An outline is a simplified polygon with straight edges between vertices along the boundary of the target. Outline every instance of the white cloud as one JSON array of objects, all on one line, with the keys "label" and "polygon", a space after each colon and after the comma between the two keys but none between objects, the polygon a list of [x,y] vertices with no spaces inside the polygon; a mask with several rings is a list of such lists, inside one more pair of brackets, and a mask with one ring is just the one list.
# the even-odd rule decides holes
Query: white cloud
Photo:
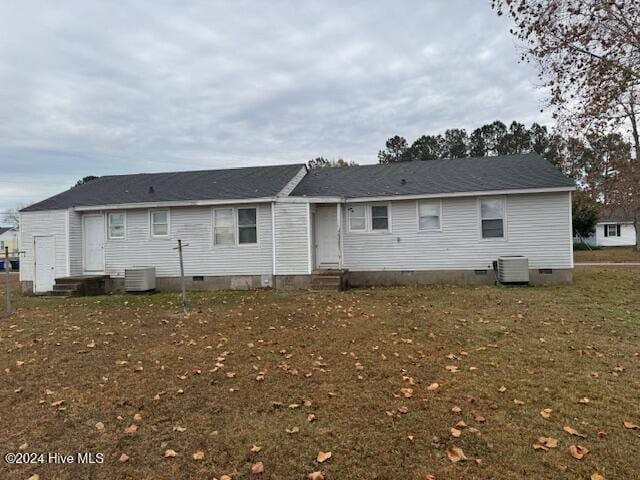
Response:
[{"label": "white cloud", "polygon": [[0,47],[0,162],[5,173],[0,186],[0,209],[59,192],[84,175],[231,166],[300,161],[320,155],[353,159],[363,163],[376,162],[376,154],[390,135],[401,134],[410,140],[423,133],[435,133],[451,127],[472,128],[495,119],[546,122],[548,117],[539,113],[539,94],[534,90],[535,74],[529,66],[516,64],[518,56],[505,19],[497,17],[486,3],[469,0],[448,2],[292,1],[140,1],[123,5],[110,2],[34,2],[25,0],[5,2],[0,22],[3,38]]}]

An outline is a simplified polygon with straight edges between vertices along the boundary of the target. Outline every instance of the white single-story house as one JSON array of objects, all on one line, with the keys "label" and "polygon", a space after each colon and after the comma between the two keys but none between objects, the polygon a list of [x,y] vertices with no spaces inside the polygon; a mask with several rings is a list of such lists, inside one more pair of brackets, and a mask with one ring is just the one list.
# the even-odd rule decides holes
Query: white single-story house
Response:
[{"label": "white single-story house", "polygon": [[17,228],[13,227],[0,227],[0,257],[4,257],[5,249],[8,248],[10,256],[13,257],[17,255],[19,251],[19,233]]},{"label": "white single-story house", "polygon": [[632,246],[636,245],[636,232],[633,220],[626,216],[621,209],[611,208],[603,208],[599,216],[595,231],[595,245],[599,247]]},{"label": "white single-story house", "polygon": [[155,266],[158,290],[178,289],[180,270],[176,248],[179,238],[184,243],[184,266],[188,289],[248,288],[263,286],[305,288],[324,270],[338,271],[351,286],[442,282],[494,283],[494,263],[499,256],[522,255],[528,257],[531,283],[571,282],[573,266],[571,204],[574,183],[537,154],[522,155],[438,160],[309,170],[304,164],[251,167],[219,170],[104,176],[22,209],[20,216],[23,254],[20,278],[24,292],[51,292],[55,282],[68,277],[103,276],[114,290],[122,287],[125,268]]}]

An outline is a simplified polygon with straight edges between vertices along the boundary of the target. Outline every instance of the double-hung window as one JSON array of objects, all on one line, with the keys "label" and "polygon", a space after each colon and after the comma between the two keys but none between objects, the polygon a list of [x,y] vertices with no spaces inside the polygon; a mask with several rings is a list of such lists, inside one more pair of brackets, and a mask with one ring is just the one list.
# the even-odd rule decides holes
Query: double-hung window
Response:
[{"label": "double-hung window", "polygon": [[254,206],[250,208],[217,208],[213,210],[213,242],[215,246],[225,246],[248,245],[257,244],[258,233],[257,230],[257,210]]},{"label": "double-hung window", "polygon": [[235,233],[234,210],[231,208],[214,209],[214,245],[218,245],[222,246],[227,245],[235,245]]},{"label": "double-hung window", "polygon": [[151,236],[154,237],[168,237],[169,233],[169,210],[158,210],[150,212]]},{"label": "double-hung window", "polygon": [[353,205],[348,207],[348,217],[349,231],[361,233],[364,232],[389,232],[389,209],[388,205]]},{"label": "double-hung window", "polygon": [[125,238],[126,231],[125,220],[125,213],[122,212],[118,213],[108,213],[108,231],[109,239],[121,239]]},{"label": "double-hung window", "polygon": [[372,231],[388,231],[389,220],[388,217],[388,207],[385,205],[381,206],[379,205],[371,206],[371,227]]},{"label": "double-hung window", "polygon": [[504,228],[505,212],[505,198],[493,198],[491,199],[481,199],[480,204],[481,224],[482,238],[504,238],[505,236]]},{"label": "double-hung window", "polygon": [[420,231],[433,230],[441,230],[441,202],[439,201],[418,201],[418,227]]},{"label": "double-hung window", "polygon": [[604,236],[607,237],[620,237],[621,235],[621,224],[605,224],[604,227]]},{"label": "double-hung window", "polygon": [[237,208],[238,228],[238,244],[257,244],[257,212],[256,208]]},{"label": "double-hung window", "polygon": [[349,225],[351,231],[367,231],[366,206],[353,206],[349,208]]}]

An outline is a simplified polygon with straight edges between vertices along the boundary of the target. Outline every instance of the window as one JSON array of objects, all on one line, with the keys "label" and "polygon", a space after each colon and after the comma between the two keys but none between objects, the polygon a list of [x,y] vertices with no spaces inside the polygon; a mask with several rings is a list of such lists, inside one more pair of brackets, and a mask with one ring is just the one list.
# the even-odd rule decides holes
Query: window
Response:
[{"label": "window", "polygon": [[349,225],[351,231],[366,231],[367,226],[366,223],[366,206],[354,206],[349,208]]},{"label": "window", "polygon": [[621,235],[621,224],[605,224],[604,227],[604,236],[607,237],[620,237]]},{"label": "window", "polygon": [[348,217],[349,231],[362,233],[371,232],[388,232],[390,224],[389,217],[389,205],[353,205],[348,208]]},{"label": "window", "polygon": [[482,238],[504,238],[504,223],[505,203],[505,199],[482,199],[480,208],[481,212],[481,220]]},{"label": "window", "polygon": [[431,201],[420,201],[418,204],[418,226],[419,230],[440,230],[441,226],[440,222],[441,212],[441,205],[440,201],[435,202]]},{"label": "window", "polygon": [[108,218],[108,230],[110,239],[121,239],[125,237],[125,213],[109,213]]},{"label": "window", "polygon": [[257,212],[256,208],[240,208],[237,210],[238,224],[238,240],[239,244],[257,244]]},{"label": "window", "polygon": [[371,227],[373,231],[380,230],[388,230],[388,206],[371,206],[371,213],[372,225]]},{"label": "window", "polygon": [[163,211],[155,211],[151,212],[150,216],[151,220],[151,233],[153,237],[164,237],[168,236],[169,232],[169,212],[165,210]]},{"label": "window", "polygon": [[235,245],[234,216],[234,210],[230,208],[228,209],[214,209],[214,245]]}]

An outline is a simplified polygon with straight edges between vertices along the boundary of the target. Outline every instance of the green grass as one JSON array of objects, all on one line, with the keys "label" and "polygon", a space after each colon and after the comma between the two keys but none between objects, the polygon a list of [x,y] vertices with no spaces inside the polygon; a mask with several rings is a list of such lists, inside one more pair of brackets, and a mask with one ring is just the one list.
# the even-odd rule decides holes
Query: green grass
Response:
[{"label": "green grass", "polygon": [[[424,479],[429,473],[440,479],[587,479],[596,471],[608,478],[632,479],[640,469],[640,431],[623,428],[623,420],[640,424],[637,395],[640,390],[640,269],[580,269],[573,285],[526,288],[435,286],[357,290],[340,293],[262,291],[191,294],[192,314],[180,315],[178,295],[112,296],[62,300],[18,298],[18,314],[0,323],[0,432],[3,451],[14,451],[27,442],[27,451],[104,452],[105,464],[90,466],[9,466],[0,462],[0,478],[25,479],[36,473],[43,479],[183,478],[208,479],[229,475],[234,478],[303,479],[311,472],[321,470],[327,479]],[[557,437],[560,446],[547,452],[531,448],[539,436]],[[455,464],[447,459],[446,447],[461,447],[469,460]],[[591,450],[582,461],[571,457],[567,448],[576,443]],[[449,429],[462,419],[467,425],[460,438],[452,438]],[[265,472],[258,476],[249,474],[252,463],[262,460]],[[562,431],[567,424],[588,436],[579,439]],[[319,465],[315,460],[319,450],[333,452],[329,460]],[[400,388],[413,387],[412,398],[404,398]],[[197,449],[205,452],[204,461],[191,459]],[[167,448],[179,453],[176,458],[163,458]],[[539,414],[544,408],[553,409],[549,420]],[[135,433],[124,433],[133,422],[140,427]],[[131,458],[125,464],[118,460],[123,452]],[[433,392],[427,387],[435,381],[441,386]],[[257,454],[249,451],[254,444],[263,447]],[[454,374],[445,368],[453,364],[460,369]],[[588,396],[589,404],[577,403]]]},{"label": "green grass", "polygon": [[634,247],[602,247],[590,251],[588,250],[574,250],[574,260],[577,262],[611,262],[615,263],[626,262],[640,262],[640,252],[636,251]]}]

